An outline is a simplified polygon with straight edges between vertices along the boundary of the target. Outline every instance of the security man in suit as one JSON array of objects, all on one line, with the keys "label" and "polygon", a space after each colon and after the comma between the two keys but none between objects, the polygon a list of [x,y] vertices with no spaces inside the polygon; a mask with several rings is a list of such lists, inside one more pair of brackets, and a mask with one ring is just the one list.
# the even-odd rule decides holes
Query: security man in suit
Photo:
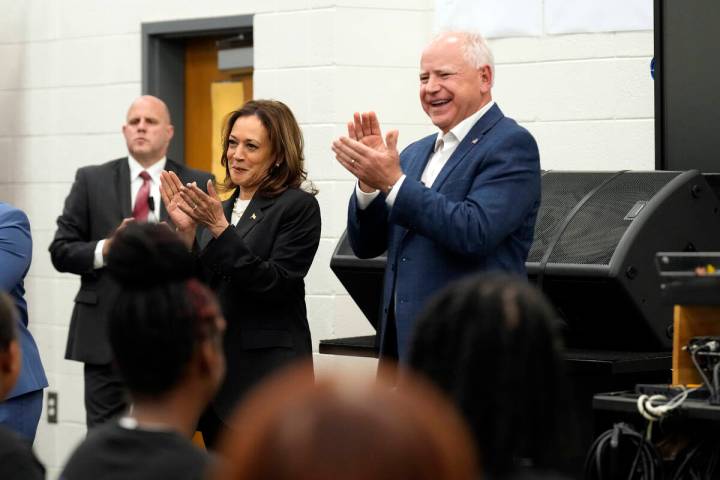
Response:
[{"label": "security man in suit", "polygon": [[375,113],[356,114],[348,126],[348,137],[339,138],[332,144],[337,160],[359,180],[349,203],[348,234],[355,256],[372,259],[387,250],[387,264],[384,281],[379,354],[406,360],[415,320],[428,298],[451,281],[473,272],[495,270],[525,274],[525,263],[533,238],[535,221],[540,201],[540,169],[538,148],[531,134],[501,112],[491,96],[494,74],[493,56],[482,36],[473,32],[446,32],[437,36],[422,53],[420,69],[420,99],[422,107],[439,132],[412,143],[399,155],[397,149],[398,131],[390,131],[384,140]]},{"label": "security man in suit", "polygon": [[131,104],[123,130],[129,156],[98,165],[78,169],[74,183],[65,202],[63,213],[57,220],[57,231],[49,248],[53,264],[58,271],[81,275],[81,287],[76,297],[69,330],[66,352],[67,359],[84,362],[85,402],[88,429],[122,413],[127,408],[127,397],[123,383],[112,366],[112,355],[107,336],[107,317],[117,294],[117,287],[105,273],[104,266],[114,233],[132,221],[167,221],[167,214],[160,200],[160,174],[163,170],[174,171],[183,181],[205,186],[211,175],[185,167],[165,157],[173,132],[169,111],[164,101],[152,96],[141,96]]}]

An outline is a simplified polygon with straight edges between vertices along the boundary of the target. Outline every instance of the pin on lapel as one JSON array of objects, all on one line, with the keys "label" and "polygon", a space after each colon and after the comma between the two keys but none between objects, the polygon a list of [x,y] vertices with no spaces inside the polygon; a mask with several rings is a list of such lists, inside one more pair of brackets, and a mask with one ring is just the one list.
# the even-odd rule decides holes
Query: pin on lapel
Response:
[{"label": "pin on lapel", "polygon": [[254,212],[251,216],[251,219],[255,220],[256,219],[256,215]]},{"label": "pin on lapel", "polygon": [[474,138],[471,142],[473,144],[477,144],[478,140],[479,140],[478,138]]}]

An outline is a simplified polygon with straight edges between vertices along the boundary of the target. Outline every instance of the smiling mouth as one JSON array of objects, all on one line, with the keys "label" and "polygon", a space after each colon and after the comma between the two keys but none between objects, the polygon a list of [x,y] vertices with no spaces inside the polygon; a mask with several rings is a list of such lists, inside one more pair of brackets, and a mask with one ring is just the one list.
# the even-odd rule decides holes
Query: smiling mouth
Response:
[{"label": "smiling mouth", "polygon": [[444,99],[446,100],[437,100],[429,102],[431,106],[436,107],[442,106],[447,104],[451,101],[448,99]]}]

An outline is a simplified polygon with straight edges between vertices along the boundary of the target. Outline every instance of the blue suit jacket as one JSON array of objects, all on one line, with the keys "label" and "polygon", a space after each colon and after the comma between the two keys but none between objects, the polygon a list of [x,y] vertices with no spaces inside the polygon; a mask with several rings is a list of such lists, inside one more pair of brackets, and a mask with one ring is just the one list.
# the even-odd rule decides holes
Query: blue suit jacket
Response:
[{"label": "blue suit jacket", "polygon": [[7,398],[12,398],[27,393],[43,389],[48,383],[36,344],[27,327],[28,321],[27,304],[24,297],[24,278],[29,269],[32,256],[32,243],[29,221],[24,212],[6,203],[0,202],[0,289],[4,290],[13,298],[19,312],[18,330],[19,334],[19,342],[22,352],[22,364],[18,381]]},{"label": "blue suit jacket", "polygon": [[388,250],[383,292],[380,353],[386,352],[385,337],[388,310],[394,295],[395,318],[400,361],[406,360],[415,320],[429,297],[453,280],[474,272],[496,270],[525,274],[525,262],[532,243],[541,190],[539,156],[536,143],[530,133],[503,114],[495,104],[472,128],[449,159],[430,189],[419,181],[434,148],[436,134],[426,137],[408,146],[400,155],[401,166],[406,176],[391,210],[387,207],[384,194],[380,194],[365,210],[358,210],[355,195],[351,196],[348,218],[348,234],[354,253],[360,258],[372,258]]}]

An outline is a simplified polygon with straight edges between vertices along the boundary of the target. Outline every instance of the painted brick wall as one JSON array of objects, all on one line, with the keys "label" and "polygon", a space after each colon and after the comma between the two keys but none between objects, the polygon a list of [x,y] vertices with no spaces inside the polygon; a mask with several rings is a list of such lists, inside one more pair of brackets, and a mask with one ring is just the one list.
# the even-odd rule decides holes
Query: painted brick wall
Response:
[{"label": "painted brick wall", "polygon": [[[55,222],[78,167],[106,161],[126,153],[120,130],[128,104],[140,93],[140,26],[142,22],[247,14],[255,14],[255,97],[284,100],[294,110],[304,131],[309,174],[318,187],[323,221],[321,245],[307,280],[308,309],[315,345],[320,339],[371,333],[370,327],[329,269],[330,256],[345,225],[347,199],[354,185],[350,176],[333,161],[329,142],[345,132],[345,123],[356,110],[376,110],[385,129],[399,128],[401,147],[433,130],[419,106],[417,94],[419,52],[431,35],[433,0],[269,0],[200,2],[160,0],[154,2],[94,0],[0,0],[0,152],[0,198],[24,209],[31,219],[34,241],[34,261],[26,283],[32,329],[40,347],[53,391],[60,392],[59,424],[49,425],[42,421],[35,446],[52,479],[85,431],[81,365],[63,359],[72,301],[79,282],[75,276],[56,273],[46,252],[55,228]],[[648,62],[652,54],[652,32],[638,32],[497,39],[491,41],[497,60],[495,97],[507,115],[514,117],[533,132],[540,146],[544,169],[651,169],[654,165],[652,91]]]}]

